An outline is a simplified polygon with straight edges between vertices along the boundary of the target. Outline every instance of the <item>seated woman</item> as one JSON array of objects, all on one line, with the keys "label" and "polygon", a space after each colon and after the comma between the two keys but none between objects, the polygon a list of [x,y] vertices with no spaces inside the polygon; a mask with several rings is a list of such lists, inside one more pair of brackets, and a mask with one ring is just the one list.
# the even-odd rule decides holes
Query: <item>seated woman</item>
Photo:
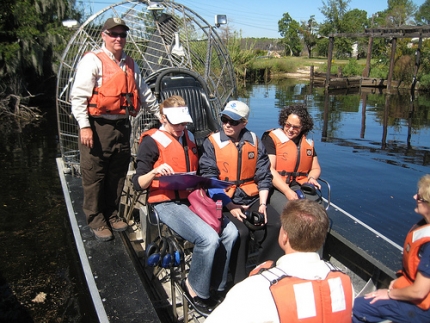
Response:
[{"label": "seated woman", "polygon": [[[161,119],[162,123],[160,129],[152,129],[142,134],[137,156],[137,164],[136,173],[132,179],[134,188],[138,190],[149,189],[148,202],[152,204],[159,215],[161,221],[182,237],[194,244],[193,255],[188,276],[183,285],[184,290],[188,293],[193,302],[196,309],[203,315],[208,315],[216,305],[216,293],[224,291],[227,280],[228,268],[232,248],[238,236],[237,229],[226,217],[223,222],[221,235],[217,235],[216,231],[188,208],[189,204],[187,198],[189,191],[160,190],[157,178],[161,176],[167,176],[179,172],[197,171],[198,165],[197,147],[194,142],[193,135],[185,128],[192,120],[184,100],[179,96],[171,96],[160,104]],[[211,287],[216,292],[211,298]]]},{"label": "seated woman", "polygon": [[280,228],[280,215],[267,202],[269,190],[272,186],[272,176],[269,169],[269,161],[264,147],[254,133],[250,132],[246,127],[249,114],[249,108],[245,103],[238,101],[229,101],[222,113],[222,130],[211,135],[203,142],[203,152],[199,162],[201,176],[216,178],[234,183],[232,187],[226,190],[218,189],[209,189],[209,195],[215,200],[222,200],[225,211],[224,214],[238,227],[240,239],[236,243],[232,256],[231,267],[235,283],[240,282],[247,277],[246,265],[250,232],[244,222],[246,218],[245,211],[256,211],[264,215],[266,226],[266,231],[260,230],[254,232],[255,238],[260,241],[264,239],[259,257],[258,263],[268,260],[276,261],[283,253],[277,242]]},{"label": "seated woman", "polygon": [[426,174],[419,180],[417,193],[413,197],[416,201],[415,212],[421,215],[423,219],[413,226],[406,237],[403,253],[403,268],[397,279],[391,282],[388,289],[379,289],[364,296],[355,299],[353,309],[353,323],[366,322],[380,322],[384,320],[389,320],[393,322],[400,323],[412,322],[417,323],[430,322],[430,210],[430,175]]},{"label": "seated woman", "polygon": [[[274,189],[270,196],[270,204],[275,208],[277,212],[281,213],[288,200],[294,200],[300,198],[296,192],[300,189],[300,185],[306,182],[313,184],[320,189],[321,187],[317,180],[321,173],[321,169],[314,146],[314,141],[305,137],[313,128],[313,122],[312,118],[309,114],[305,105],[292,105],[281,110],[279,116],[279,128],[265,132],[262,137],[262,141],[267,151],[271,165],[270,169],[273,176],[273,183]],[[307,199],[318,200],[319,195],[307,195],[304,191]]]}]

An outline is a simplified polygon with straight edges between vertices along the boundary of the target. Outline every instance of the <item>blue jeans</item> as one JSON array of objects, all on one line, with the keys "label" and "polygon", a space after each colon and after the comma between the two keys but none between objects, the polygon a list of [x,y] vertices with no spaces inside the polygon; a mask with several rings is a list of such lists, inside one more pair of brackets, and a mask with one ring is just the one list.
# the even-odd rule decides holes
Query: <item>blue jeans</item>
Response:
[{"label": "blue jeans", "polygon": [[224,217],[223,221],[222,230],[220,237],[215,230],[189,209],[186,204],[171,202],[163,202],[153,206],[159,215],[161,221],[173,230],[183,238],[194,244],[192,259],[188,276],[189,283],[198,296],[207,300],[210,296],[210,288],[220,291],[224,290],[227,280],[228,270],[232,248],[238,236],[236,226]]},{"label": "blue jeans", "polygon": [[354,300],[353,314],[352,323],[369,322],[380,322],[384,320],[390,320],[397,323],[408,323],[412,322],[417,323],[426,323],[430,322],[430,312],[422,310],[417,306],[409,302],[393,300],[380,300],[373,304],[369,304],[372,299],[364,299],[364,297],[359,297]]}]

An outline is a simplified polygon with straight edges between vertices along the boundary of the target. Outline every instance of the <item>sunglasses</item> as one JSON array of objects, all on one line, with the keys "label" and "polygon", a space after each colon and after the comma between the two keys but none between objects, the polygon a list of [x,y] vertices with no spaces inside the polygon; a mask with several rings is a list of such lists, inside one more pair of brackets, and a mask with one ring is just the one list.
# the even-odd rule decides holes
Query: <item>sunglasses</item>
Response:
[{"label": "sunglasses", "polygon": [[224,124],[228,124],[227,123],[231,125],[232,126],[236,126],[240,124],[243,121],[239,120],[238,121],[230,119],[226,117],[222,116],[221,118],[221,122]]},{"label": "sunglasses", "polygon": [[291,128],[296,131],[300,130],[303,127],[301,126],[293,125],[288,122],[286,122],[284,126],[286,129],[290,129]]},{"label": "sunglasses", "polygon": [[103,32],[112,38],[116,38],[120,37],[121,38],[125,38],[127,37],[127,33],[125,32],[120,33],[108,31],[107,30]]},{"label": "sunglasses", "polygon": [[426,203],[430,203],[430,202],[422,198],[422,197],[417,191],[416,196],[417,196],[416,200],[419,202]]}]

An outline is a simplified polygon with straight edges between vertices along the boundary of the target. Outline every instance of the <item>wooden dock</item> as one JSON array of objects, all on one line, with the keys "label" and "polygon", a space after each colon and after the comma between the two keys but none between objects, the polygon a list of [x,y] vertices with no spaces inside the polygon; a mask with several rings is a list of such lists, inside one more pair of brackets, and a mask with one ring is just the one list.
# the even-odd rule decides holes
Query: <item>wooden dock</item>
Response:
[{"label": "wooden dock", "polygon": [[[337,75],[332,75],[330,76],[328,85],[326,85],[327,77],[325,73],[313,73],[311,68],[310,77],[310,81],[316,86],[323,86],[330,90],[343,89],[349,89],[365,87],[380,88],[387,88],[388,83],[387,79],[377,78],[362,77],[358,76],[350,77],[344,77]],[[391,87],[396,88],[401,84],[397,81],[391,81]]]}]

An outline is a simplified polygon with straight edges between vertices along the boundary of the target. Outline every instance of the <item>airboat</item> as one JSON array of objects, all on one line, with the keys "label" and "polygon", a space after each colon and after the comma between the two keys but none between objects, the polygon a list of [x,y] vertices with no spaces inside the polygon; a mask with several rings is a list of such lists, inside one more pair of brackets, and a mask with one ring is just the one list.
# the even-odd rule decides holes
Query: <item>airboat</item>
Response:
[{"label": "airboat", "polygon": [[[194,123],[188,129],[194,133],[198,145],[210,133],[218,129],[220,112],[228,100],[236,97],[236,83],[233,66],[226,48],[218,33],[218,27],[227,20],[223,15],[216,16],[214,24],[210,24],[194,11],[174,1],[125,1],[109,6],[93,15],[77,28],[63,54],[58,72],[56,100],[61,157],[56,160],[70,220],[81,264],[99,322],[203,322],[205,317],[192,307],[178,281],[185,277],[192,255],[192,246],[181,240],[180,246],[182,255],[176,266],[148,266],[145,251],[148,246],[157,236],[171,234],[158,220],[157,216],[151,212],[146,204],[146,194],[134,192],[130,180],[134,170],[131,162],[121,202],[121,213],[130,225],[126,232],[115,232],[115,239],[104,243],[96,241],[87,225],[82,209],[82,191],[79,165],[78,126],[72,114],[69,97],[77,65],[84,53],[101,48],[101,28],[106,18],[119,17],[130,27],[125,52],[137,62],[147,83],[160,101],[174,94],[182,95],[188,104]],[[331,226],[323,252],[323,257],[344,269],[353,279],[356,294],[361,295],[376,288],[387,285],[401,265],[401,247],[367,226],[330,201],[330,185],[326,182],[325,201],[331,221]],[[140,134],[144,131],[157,126],[158,120],[148,112],[142,112],[132,120],[132,156],[136,155]],[[250,269],[256,265],[251,254]]]}]

